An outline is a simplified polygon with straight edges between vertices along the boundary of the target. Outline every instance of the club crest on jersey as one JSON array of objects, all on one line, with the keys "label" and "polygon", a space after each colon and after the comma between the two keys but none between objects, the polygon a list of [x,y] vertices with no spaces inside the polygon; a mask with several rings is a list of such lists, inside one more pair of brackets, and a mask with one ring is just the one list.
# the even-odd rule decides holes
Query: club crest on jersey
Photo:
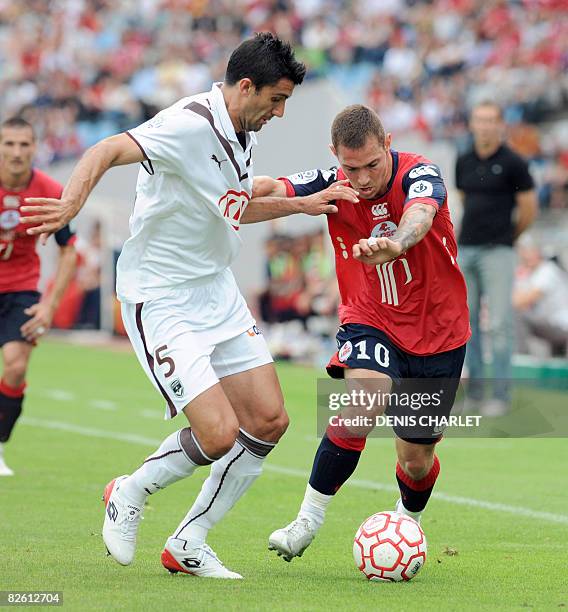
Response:
[{"label": "club crest on jersey", "polygon": [[229,190],[225,195],[220,198],[218,205],[222,215],[231,225],[238,232],[240,225],[240,219],[250,199],[249,194],[245,191],[237,192],[233,190]]},{"label": "club crest on jersey", "polygon": [[5,195],[3,199],[3,207],[6,209],[16,209],[20,207],[20,200],[19,196],[15,195]]},{"label": "club crest on jersey", "polygon": [[176,378],[170,383],[170,387],[174,393],[177,397],[182,397],[184,394],[184,388],[181,382],[178,378]]},{"label": "club crest on jersey", "polygon": [[436,167],[432,165],[421,165],[412,169],[408,175],[410,179],[415,179],[427,175],[438,177],[439,173]]},{"label": "club crest on jersey", "polygon": [[3,230],[10,230],[15,228],[19,225],[20,221],[20,216],[19,211],[15,210],[4,210],[0,215],[0,228]]},{"label": "club crest on jersey", "polygon": [[372,206],[371,211],[375,219],[379,219],[385,217],[389,215],[387,207],[389,203],[386,202],[382,203],[376,204]]},{"label": "club crest on jersey", "polygon": [[348,340],[340,349],[338,354],[338,358],[340,362],[344,362],[349,358],[352,353],[353,349],[352,343]]},{"label": "club crest on jersey", "polygon": [[394,222],[390,221],[384,221],[376,225],[371,232],[371,236],[375,238],[384,237],[390,237],[397,231],[397,226]]}]

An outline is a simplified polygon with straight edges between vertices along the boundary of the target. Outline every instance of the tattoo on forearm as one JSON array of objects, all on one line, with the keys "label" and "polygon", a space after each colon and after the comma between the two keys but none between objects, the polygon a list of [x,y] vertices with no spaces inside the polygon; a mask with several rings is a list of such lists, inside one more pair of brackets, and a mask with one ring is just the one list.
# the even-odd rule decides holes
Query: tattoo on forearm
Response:
[{"label": "tattoo on forearm", "polygon": [[435,210],[432,206],[425,204],[414,204],[404,213],[400,225],[391,239],[401,244],[403,251],[405,251],[419,242],[426,234],[432,225],[432,222],[435,215]]}]

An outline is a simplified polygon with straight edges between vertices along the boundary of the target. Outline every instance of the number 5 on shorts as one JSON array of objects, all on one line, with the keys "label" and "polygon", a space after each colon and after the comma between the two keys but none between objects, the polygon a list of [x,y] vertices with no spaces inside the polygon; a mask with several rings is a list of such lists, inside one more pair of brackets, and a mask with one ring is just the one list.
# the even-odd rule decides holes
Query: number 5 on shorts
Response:
[{"label": "number 5 on shorts", "polygon": [[165,378],[170,377],[174,373],[175,369],[175,363],[173,359],[169,356],[164,357],[160,354],[167,350],[167,344],[157,348],[155,352],[156,361],[160,365],[167,364],[169,369],[165,374]]}]

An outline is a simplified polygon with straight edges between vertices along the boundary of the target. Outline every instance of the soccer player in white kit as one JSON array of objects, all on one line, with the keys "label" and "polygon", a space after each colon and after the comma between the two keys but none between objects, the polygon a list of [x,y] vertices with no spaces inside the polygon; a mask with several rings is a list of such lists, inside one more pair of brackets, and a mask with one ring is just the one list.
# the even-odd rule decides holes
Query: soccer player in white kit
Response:
[{"label": "soccer player in white kit", "polygon": [[[167,540],[161,562],[170,571],[217,578],[242,578],[225,567],[206,543],[207,533],[230,509],[261,473],[263,461],[287,428],[288,420],[279,383],[266,345],[228,267],[240,250],[239,222],[252,193],[253,180],[252,147],[256,142],[255,133],[274,116],[283,117],[286,101],[304,77],[306,67],[295,59],[291,46],[264,32],[242,43],[230,56],[224,82],[214,85],[210,91],[181,100],[130,132],[107,138],[87,151],[74,170],[60,200],[40,198],[28,199],[30,234],[51,233],[70,221],[78,213],[101,176],[112,166],[141,162],[144,166],[138,177],[135,206],[130,221],[131,236],[124,245],[117,266],[117,290],[125,326],[142,367],[167,404],[167,417],[183,412],[191,424],[169,435],[134,473],[116,478],[106,486],[103,538],[108,551],[119,564],[129,565],[134,559],[137,533],[146,497],[193,473],[197,467],[212,464],[210,474],[190,510]],[[305,212],[318,215],[330,209],[327,201],[313,199]]]}]

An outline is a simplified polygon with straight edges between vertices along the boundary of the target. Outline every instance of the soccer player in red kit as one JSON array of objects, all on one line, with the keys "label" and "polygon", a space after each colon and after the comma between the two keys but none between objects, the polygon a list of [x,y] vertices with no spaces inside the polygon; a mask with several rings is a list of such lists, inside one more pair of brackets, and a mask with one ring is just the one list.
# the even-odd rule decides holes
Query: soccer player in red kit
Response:
[{"label": "soccer player in red kit", "polygon": [[63,228],[54,235],[61,251],[53,289],[47,298],[41,299],[37,290],[40,273],[40,263],[36,248],[37,237],[29,236],[21,220],[23,215],[20,209],[27,197],[61,197],[62,186],[45,174],[32,167],[36,144],[32,126],[22,118],[16,117],[3,122],[0,127],[0,346],[2,350],[3,371],[0,381],[0,477],[14,474],[4,461],[3,446],[8,440],[21,411],[24,395],[26,374],[31,353],[38,340],[50,327],[53,315],[75,270],[76,254],[73,246],[74,238],[68,226]]},{"label": "soccer player in red kit", "polygon": [[[457,248],[447,203],[447,194],[439,167],[420,155],[394,151],[377,114],[361,104],[348,107],[335,118],[332,128],[332,150],[341,166],[330,170],[312,170],[278,180],[260,177],[255,186],[255,195],[242,222],[255,222],[301,212],[307,198],[324,197],[330,204],[327,219],[334,250],[341,298],[337,339],[338,350],[326,368],[331,377],[346,378],[351,387],[389,392],[394,381],[437,379],[445,395],[435,415],[448,416],[453,405],[465,355],[465,345],[470,335],[465,282],[456,262]],[[324,522],[326,509],[334,495],[355,470],[370,427],[359,429],[358,433],[338,422],[329,426],[316,453],[309,483],[296,520],[271,534],[268,546],[288,561],[304,552]],[[419,521],[441,468],[434,447],[441,438],[441,429],[434,426],[416,432],[395,426],[397,458],[396,475],[401,494],[395,509]]]}]

